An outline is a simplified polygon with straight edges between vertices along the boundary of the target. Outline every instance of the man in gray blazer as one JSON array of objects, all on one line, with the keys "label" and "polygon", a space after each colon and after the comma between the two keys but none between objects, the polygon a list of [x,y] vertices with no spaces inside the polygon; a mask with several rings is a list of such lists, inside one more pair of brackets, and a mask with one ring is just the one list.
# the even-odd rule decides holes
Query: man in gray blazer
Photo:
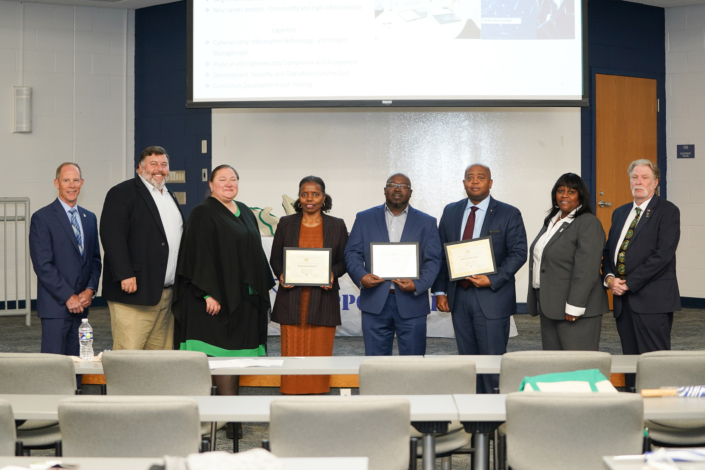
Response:
[{"label": "man in gray blazer", "polygon": [[602,284],[600,267],[605,239],[605,233],[600,222],[593,214],[588,189],[580,176],[567,172],[559,178],[551,193],[554,206],[544,221],[544,225],[531,246],[529,257],[529,286],[527,300],[528,311],[532,316],[540,315],[543,350],[598,350],[602,323],[602,315],[609,311],[606,291]]}]

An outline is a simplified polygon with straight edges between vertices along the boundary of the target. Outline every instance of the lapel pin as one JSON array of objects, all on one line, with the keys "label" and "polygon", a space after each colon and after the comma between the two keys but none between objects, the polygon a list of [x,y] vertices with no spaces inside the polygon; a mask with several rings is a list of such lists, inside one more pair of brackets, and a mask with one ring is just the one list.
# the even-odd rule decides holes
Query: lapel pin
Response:
[{"label": "lapel pin", "polygon": [[86,216],[85,212],[83,215],[84,219]]},{"label": "lapel pin", "polygon": [[651,210],[649,208],[646,212],[645,216],[648,218],[649,218],[651,214]]}]

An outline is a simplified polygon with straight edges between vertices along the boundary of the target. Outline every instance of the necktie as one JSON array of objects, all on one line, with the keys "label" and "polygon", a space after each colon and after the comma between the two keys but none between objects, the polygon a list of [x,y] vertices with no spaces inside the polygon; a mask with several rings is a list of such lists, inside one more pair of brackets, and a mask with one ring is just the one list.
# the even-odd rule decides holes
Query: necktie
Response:
[{"label": "necktie", "polygon": [[[465,228],[463,234],[462,240],[471,240],[473,237],[474,228],[475,224],[476,216],[475,214],[478,208],[477,206],[472,206],[471,211],[468,217]],[[471,286],[471,282],[465,279],[459,281],[460,285],[465,289]]]},{"label": "necktie", "polygon": [[83,250],[84,250],[81,237],[80,231],[76,217],[76,208],[69,210],[69,212],[71,215],[70,221],[74,234],[76,238],[81,256],[83,256]]},{"label": "necktie", "polygon": [[620,247],[617,260],[618,262],[617,269],[620,279],[624,280],[626,276],[626,269],[625,265],[626,251],[628,248],[632,237],[636,226],[638,222],[640,217],[641,209],[637,207],[636,210],[636,215],[631,223],[623,241]]}]

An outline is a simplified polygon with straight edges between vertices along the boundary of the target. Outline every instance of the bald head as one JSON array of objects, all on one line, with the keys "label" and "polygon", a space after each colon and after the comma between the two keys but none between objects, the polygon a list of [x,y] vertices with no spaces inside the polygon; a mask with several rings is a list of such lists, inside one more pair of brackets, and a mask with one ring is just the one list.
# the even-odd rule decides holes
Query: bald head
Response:
[{"label": "bald head", "polygon": [[398,172],[389,176],[385,183],[388,183],[392,181],[392,180],[398,178],[396,177],[401,177],[406,179],[409,186],[411,186],[411,182],[409,177],[405,174],[400,172]]},{"label": "bald head", "polygon": [[492,185],[491,171],[490,171],[489,167],[483,164],[476,163],[468,166],[465,171],[463,182],[466,192],[471,202],[476,205],[481,202],[489,196]]},{"label": "bald head", "polygon": [[473,163],[469,165],[468,165],[465,170],[464,175],[467,175],[470,170],[474,167],[478,167],[482,168],[490,180],[491,178],[491,170],[487,165],[480,163]]}]

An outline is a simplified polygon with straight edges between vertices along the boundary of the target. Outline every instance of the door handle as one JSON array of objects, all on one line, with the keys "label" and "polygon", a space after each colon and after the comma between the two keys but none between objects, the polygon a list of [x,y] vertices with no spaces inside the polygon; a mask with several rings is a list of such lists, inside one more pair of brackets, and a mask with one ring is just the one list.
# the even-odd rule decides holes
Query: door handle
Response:
[{"label": "door handle", "polygon": [[608,206],[612,206],[612,203],[608,202],[604,202],[603,200],[600,200],[598,204],[601,208],[608,207]]}]

